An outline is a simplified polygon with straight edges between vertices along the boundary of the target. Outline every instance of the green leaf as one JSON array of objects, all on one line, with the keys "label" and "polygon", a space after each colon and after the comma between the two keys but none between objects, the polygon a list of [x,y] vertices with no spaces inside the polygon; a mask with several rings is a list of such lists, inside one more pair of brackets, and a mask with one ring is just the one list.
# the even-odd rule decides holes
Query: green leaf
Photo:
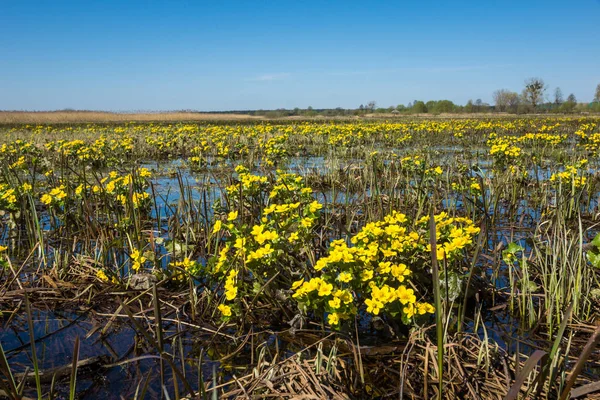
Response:
[{"label": "green leaf", "polygon": [[446,272],[442,273],[440,277],[440,287],[442,291],[442,295],[447,298],[451,301],[455,301],[460,295],[462,291],[462,278],[458,273],[451,271],[447,271],[447,279],[446,276]]},{"label": "green leaf", "polygon": [[509,253],[514,255],[515,254],[518,252],[523,250],[523,248],[517,244],[513,242],[511,242],[508,246],[506,250],[503,252]]},{"label": "green leaf", "polygon": [[520,282],[521,286],[521,289],[525,292],[534,293],[539,290],[539,287],[535,282],[531,281],[522,281]]},{"label": "green leaf", "polygon": [[591,243],[597,248],[600,249],[600,233],[594,237],[594,238]]},{"label": "green leaf", "polygon": [[591,264],[596,268],[600,268],[600,254],[597,254],[593,252],[590,251],[586,253],[586,257]]}]

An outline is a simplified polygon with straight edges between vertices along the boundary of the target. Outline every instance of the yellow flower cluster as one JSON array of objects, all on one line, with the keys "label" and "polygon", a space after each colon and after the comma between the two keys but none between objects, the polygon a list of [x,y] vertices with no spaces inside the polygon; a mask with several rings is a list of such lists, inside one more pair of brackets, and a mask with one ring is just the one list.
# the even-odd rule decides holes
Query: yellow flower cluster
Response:
[{"label": "yellow flower cluster", "polygon": [[474,178],[470,178],[470,179],[466,184],[462,183],[452,182],[451,185],[451,189],[455,191],[462,192],[468,192],[476,197],[482,193],[480,184],[478,180]]},{"label": "yellow flower cluster", "polygon": [[[284,271],[289,271],[289,265],[286,259],[299,250],[301,245],[310,235],[322,208],[321,204],[312,197],[312,190],[305,185],[302,177],[280,171],[274,179],[251,174],[246,168],[238,166],[236,170],[238,174],[238,182],[228,187],[229,205],[234,211],[219,214],[228,216],[226,221],[221,217],[215,221],[212,233],[225,232],[222,236],[226,239],[225,246],[209,262],[212,267],[212,272],[218,281],[220,276],[225,278],[224,295],[227,302],[235,300],[240,291],[244,296],[248,294],[247,282],[252,281],[255,285],[268,281],[271,277],[281,275],[281,279],[286,278]],[[250,204],[257,204],[261,206],[255,212],[243,211]],[[226,309],[234,315],[238,306],[232,307],[226,303],[222,303],[231,307]],[[245,278],[237,277],[243,273]],[[261,203],[266,200],[267,204]]]},{"label": "yellow flower cluster", "polygon": [[[445,211],[434,216],[436,227],[436,252],[438,260],[451,260],[460,255],[462,250],[473,243],[473,237],[480,232],[480,228],[474,226],[472,221],[468,218],[456,217],[450,217]],[[429,223],[429,217],[423,217],[416,223],[425,229]],[[431,250],[431,245],[428,243],[424,249],[429,253]]]},{"label": "yellow flower cluster", "polygon": [[44,194],[41,198],[41,202],[48,206],[55,204],[61,204],[67,196],[66,189],[65,185],[61,185],[61,186],[54,188],[48,193]]},{"label": "yellow flower cluster", "polygon": [[232,185],[226,188],[228,195],[235,195],[241,192],[247,194],[260,192],[260,191],[268,181],[268,178],[265,176],[260,176],[251,174],[247,168],[241,165],[240,165],[235,168],[235,170],[238,174],[239,182],[237,185]]},{"label": "yellow flower cluster", "polygon": [[263,155],[264,153],[263,160],[267,166],[273,166],[280,160],[287,156],[287,147],[286,147],[289,135],[285,133],[267,139],[259,138],[259,145],[262,149]]},{"label": "yellow flower cluster", "polygon": [[0,183],[0,210],[9,211],[13,211],[17,209],[17,197],[15,189],[8,186],[10,185]]},{"label": "yellow flower cluster", "polygon": [[583,168],[587,163],[589,161],[587,159],[583,159],[575,164],[569,165],[565,165],[564,171],[551,174],[549,181],[553,183],[559,183],[564,186],[571,187],[574,189],[579,189],[586,185],[587,179],[584,175],[585,171]]},{"label": "yellow flower cluster", "polygon": [[[336,326],[343,320],[351,319],[362,306],[368,314],[377,315],[383,312],[393,317],[399,316],[404,323],[409,323],[414,315],[422,315],[435,312],[433,306],[426,302],[419,302],[414,290],[407,284],[412,272],[408,265],[418,266],[422,269],[427,264],[430,252],[427,233],[428,221],[426,217],[415,222],[416,231],[412,229],[406,215],[398,212],[393,212],[380,221],[366,224],[350,241],[354,246],[350,246],[343,240],[332,241],[327,255],[317,260],[313,270],[319,275],[307,280],[302,279],[292,284],[293,296],[301,306],[327,312],[329,325]],[[455,257],[472,242],[473,236],[479,232],[469,219],[449,217],[446,213],[439,213],[435,218],[439,252],[437,257],[442,259]]]},{"label": "yellow flower cluster", "polygon": [[[115,138],[109,140],[103,133],[99,138],[92,142],[87,143],[81,139],[71,140],[62,140],[47,142],[44,147],[47,151],[59,157],[63,160],[73,160],[78,162],[91,163],[96,163],[102,165],[117,162],[129,155],[134,147],[134,141],[132,137],[127,136]],[[115,133],[120,133],[119,128],[115,128]]]},{"label": "yellow flower cluster", "polygon": [[108,282],[109,280],[108,276],[106,274],[102,269],[98,269],[96,273],[97,278],[104,282]]},{"label": "yellow flower cluster", "polygon": [[169,266],[172,272],[172,278],[176,280],[183,281],[189,276],[194,277],[199,276],[201,272],[201,266],[196,260],[192,260],[188,257],[184,257],[183,261],[175,261],[170,263]]},{"label": "yellow flower cluster", "polygon": [[236,280],[238,273],[238,271],[231,269],[227,276],[227,277],[224,288],[225,290],[225,296],[228,301],[230,301],[234,300],[237,296],[238,289],[236,285]]},{"label": "yellow flower cluster", "polygon": [[527,143],[528,142],[533,144],[537,143],[548,144],[552,146],[556,146],[562,143],[569,137],[565,134],[560,134],[538,133],[527,133],[524,135],[517,138],[519,142]]},{"label": "yellow flower cluster", "polygon": [[518,158],[521,154],[521,148],[513,144],[518,141],[515,137],[510,137],[506,136],[504,137],[491,138],[488,142],[488,146],[490,146],[490,150],[489,154],[494,157],[497,163],[506,164],[510,160],[514,160]]},{"label": "yellow flower cluster", "polygon": [[[132,173],[120,176],[118,172],[114,171],[110,172],[108,176],[101,179],[99,183],[90,187],[93,194],[105,194],[113,198],[124,207],[131,205],[135,209],[146,207],[150,204],[150,194],[145,191],[148,186],[146,179],[151,177],[151,172],[145,168],[139,168]],[[80,197],[87,192],[88,186],[85,182],[75,188],[75,194]]]},{"label": "yellow flower cluster", "polygon": [[131,263],[131,267],[136,274],[143,266],[147,259],[139,250],[135,249],[130,253]]}]

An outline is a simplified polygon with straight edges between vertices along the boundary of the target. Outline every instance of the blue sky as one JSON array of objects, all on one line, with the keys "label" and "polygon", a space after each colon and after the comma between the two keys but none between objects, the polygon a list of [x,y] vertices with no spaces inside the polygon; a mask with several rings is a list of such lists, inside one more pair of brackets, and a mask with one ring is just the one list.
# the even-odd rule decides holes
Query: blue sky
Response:
[{"label": "blue sky", "polygon": [[591,101],[600,77],[600,0],[546,1],[440,1],[418,2],[384,1],[214,1],[60,1],[0,0],[0,109],[20,110],[81,109],[108,110],[167,110],[182,109],[217,110],[324,107],[355,107],[373,100],[380,106],[405,104],[412,100],[449,99],[462,105],[469,99],[491,102],[493,91],[502,87],[520,92],[526,77],[539,76],[549,85],[548,96],[560,85],[565,97],[573,92],[579,101]]}]

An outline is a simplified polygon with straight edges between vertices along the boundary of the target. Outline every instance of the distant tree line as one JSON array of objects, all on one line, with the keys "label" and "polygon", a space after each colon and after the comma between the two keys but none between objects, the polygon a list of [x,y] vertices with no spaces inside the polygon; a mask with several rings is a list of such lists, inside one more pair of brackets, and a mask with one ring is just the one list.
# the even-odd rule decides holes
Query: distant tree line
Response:
[{"label": "distant tree line", "polygon": [[600,83],[595,89],[593,101],[589,103],[579,103],[574,94],[570,94],[564,99],[562,90],[557,86],[551,96],[548,92],[548,86],[541,78],[530,78],[525,81],[524,86],[520,94],[507,89],[499,89],[492,94],[493,105],[484,102],[480,99],[470,100],[464,105],[458,105],[449,100],[432,100],[425,102],[421,100],[415,100],[407,104],[387,107],[377,107],[377,103],[373,101],[360,105],[357,109],[331,108],[316,109],[310,106],[305,109],[297,108],[291,109],[227,111],[219,113],[231,113],[264,116],[270,118],[293,117],[312,117],[317,116],[328,117],[351,116],[361,116],[369,114],[430,114],[435,115],[453,113],[467,114],[486,113],[509,113],[516,114],[539,113],[573,113],[600,112]]},{"label": "distant tree line", "polygon": [[569,94],[565,100],[560,86],[555,88],[552,95],[548,95],[548,87],[542,79],[538,78],[530,78],[525,81],[521,94],[505,89],[501,89],[494,92],[493,96],[494,104],[494,111],[514,113],[570,113],[593,112],[600,112],[600,83],[595,89],[593,101],[590,103],[582,103],[578,102],[574,94]]}]

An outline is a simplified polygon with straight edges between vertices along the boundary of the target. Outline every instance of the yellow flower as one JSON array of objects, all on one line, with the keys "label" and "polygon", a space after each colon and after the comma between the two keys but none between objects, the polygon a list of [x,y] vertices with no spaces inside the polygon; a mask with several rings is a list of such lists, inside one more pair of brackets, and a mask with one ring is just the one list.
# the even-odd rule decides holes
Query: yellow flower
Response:
[{"label": "yellow flower", "polygon": [[290,243],[293,243],[299,239],[299,235],[298,232],[292,232],[289,237],[288,240]]},{"label": "yellow flower", "polygon": [[226,299],[230,301],[236,298],[237,296],[237,291],[238,291],[237,287],[233,286],[228,288],[225,293]]},{"label": "yellow flower", "polygon": [[230,221],[234,221],[238,216],[238,211],[233,211],[229,213],[228,216],[227,220]]},{"label": "yellow flower", "polygon": [[106,192],[110,194],[112,194],[114,191],[116,187],[116,182],[114,181],[110,181],[106,186]]},{"label": "yellow flower", "polygon": [[372,279],[374,273],[372,269],[366,269],[368,270],[363,270],[361,273],[361,281],[363,281],[364,282],[369,280]]},{"label": "yellow flower", "polygon": [[303,278],[299,280],[294,282],[293,283],[291,287],[292,290],[296,290],[299,287],[305,282]]},{"label": "yellow flower", "polygon": [[53,199],[52,198],[50,195],[46,194],[44,194],[41,198],[41,202],[45,204],[45,205],[49,205],[51,204]]},{"label": "yellow flower", "polygon": [[228,317],[232,315],[231,307],[227,305],[223,304],[218,305],[218,309],[224,317]]},{"label": "yellow flower", "polygon": [[267,244],[263,247],[261,247],[255,251],[251,252],[248,257],[247,262],[250,262],[254,260],[259,259],[270,256],[274,252],[274,248],[272,248],[270,244]]},{"label": "yellow flower", "polygon": [[309,204],[309,210],[311,213],[315,213],[318,210],[322,209],[323,205],[317,201],[314,201]]},{"label": "yellow flower", "polygon": [[313,224],[313,219],[308,217],[307,218],[303,218],[301,221],[301,226],[304,228],[310,228]]},{"label": "yellow flower", "polygon": [[389,262],[380,262],[378,265],[378,272],[382,274],[388,274],[391,270],[391,262],[387,261]]},{"label": "yellow flower", "polygon": [[421,315],[428,313],[433,313],[435,312],[435,308],[431,304],[427,303],[416,303],[417,312],[420,316]]},{"label": "yellow flower", "polygon": [[99,269],[96,274],[97,277],[104,282],[108,282],[109,280],[107,276],[103,270]]},{"label": "yellow flower", "polygon": [[321,297],[330,295],[333,289],[333,285],[322,281],[318,289],[318,296],[320,296]]},{"label": "yellow flower", "polygon": [[219,232],[221,230],[222,226],[222,222],[219,220],[217,220],[214,225],[212,234],[215,234]]},{"label": "yellow flower", "polygon": [[414,290],[409,288],[407,290],[406,286],[402,285],[396,290],[396,294],[398,299],[403,305],[410,304],[416,302],[416,297],[414,294]]},{"label": "yellow flower", "polygon": [[256,242],[262,245],[265,241],[269,240],[272,241],[276,240],[279,236],[276,231],[272,230],[274,231],[268,231],[262,232],[257,235],[255,235],[255,238]]},{"label": "yellow flower", "polygon": [[338,280],[345,283],[350,282],[352,279],[352,274],[351,274],[347,272],[341,272],[338,277]]},{"label": "yellow flower", "polygon": [[143,178],[147,178],[151,176],[151,172],[146,168],[140,168],[138,171],[138,175]]},{"label": "yellow flower", "polygon": [[339,323],[339,315],[336,313],[332,313],[328,315],[328,323],[331,325],[338,325]]},{"label": "yellow flower", "polygon": [[335,297],[327,302],[332,309],[337,309],[341,306],[341,302],[340,298],[336,297]]},{"label": "yellow flower", "polygon": [[320,258],[316,263],[314,267],[315,270],[318,271],[322,270],[325,266],[326,267],[329,260],[325,257],[324,258]]},{"label": "yellow flower", "polygon": [[392,275],[400,282],[404,282],[405,276],[410,275],[410,271],[405,264],[400,264],[398,265],[393,265],[391,268]]},{"label": "yellow flower", "polygon": [[141,268],[146,261],[148,259],[142,255],[140,251],[136,249],[131,252],[130,257],[132,260],[132,269],[136,272]]},{"label": "yellow flower", "polygon": [[373,299],[367,299],[366,298],[365,303],[367,306],[367,312],[371,313],[374,315],[378,315],[383,305],[382,303]]}]

